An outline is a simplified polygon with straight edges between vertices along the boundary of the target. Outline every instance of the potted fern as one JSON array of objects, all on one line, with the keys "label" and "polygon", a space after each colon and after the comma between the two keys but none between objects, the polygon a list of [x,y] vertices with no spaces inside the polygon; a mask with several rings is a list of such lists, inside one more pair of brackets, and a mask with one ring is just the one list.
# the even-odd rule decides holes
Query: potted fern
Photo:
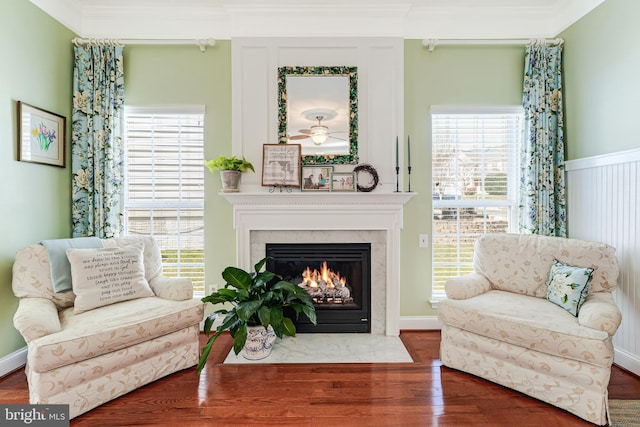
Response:
[{"label": "potted fern", "polygon": [[[251,273],[236,267],[227,267],[221,275],[226,282],[224,287],[203,298],[202,301],[214,304],[225,304],[222,308],[217,310],[205,319],[204,332],[209,337],[201,352],[198,365],[198,374],[204,368],[214,342],[224,332],[229,331],[233,339],[233,350],[236,355],[243,350],[243,356],[248,359],[260,359],[268,356],[276,337],[295,336],[296,329],[292,319],[286,316],[285,308],[290,308],[297,318],[302,313],[315,325],[317,321],[313,302],[305,289],[287,281],[282,280],[281,276],[267,270],[261,271],[269,257],[258,262],[254,267],[255,271]],[[215,321],[221,314],[225,317],[213,333],[211,329]]]},{"label": "potted fern", "polygon": [[242,173],[249,170],[255,172],[253,165],[244,158],[239,159],[234,156],[228,157],[220,156],[216,159],[205,161],[205,165],[212,174],[216,170],[220,171],[223,192],[237,192],[239,191],[238,187],[240,179]]}]

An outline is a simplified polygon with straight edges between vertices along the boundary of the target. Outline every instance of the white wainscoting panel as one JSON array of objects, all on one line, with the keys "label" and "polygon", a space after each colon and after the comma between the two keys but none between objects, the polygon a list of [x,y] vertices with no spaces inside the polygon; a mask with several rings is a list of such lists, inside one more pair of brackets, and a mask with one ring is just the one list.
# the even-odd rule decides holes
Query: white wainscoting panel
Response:
[{"label": "white wainscoting panel", "polygon": [[576,160],[566,162],[568,221],[568,233],[570,237],[604,242],[616,248],[620,266],[620,274],[614,298],[622,313],[622,324],[614,338],[616,353],[615,363],[640,376],[640,184],[640,149]]}]

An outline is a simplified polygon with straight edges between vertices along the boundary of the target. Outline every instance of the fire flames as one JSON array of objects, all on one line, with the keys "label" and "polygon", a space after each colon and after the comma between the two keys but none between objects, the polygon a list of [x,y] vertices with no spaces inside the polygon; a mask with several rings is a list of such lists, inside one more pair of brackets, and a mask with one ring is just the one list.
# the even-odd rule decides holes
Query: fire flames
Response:
[{"label": "fire flames", "polygon": [[307,267],[302,276],[303,278],[303,284],[312,288],[319,288],[319,281],[323,281],[329,289],[346,286],[346,279],[340,276],[339,272],[335,273],[327,267],[326,261],[324,261],[320,270],[315,269],[311,271],[310,267]]},{"label": "fire flames", "polygon": [[342,277],[339,272],[335,272],[328,268],[325,260],[319,270],[315,269],[312,271],[310,267],[307,267],[302,274],[302,281],[298,284],[307,290],[315,304],[330,303],[342,304],[352,302],[351,292],[347,284],[346,278]]}]

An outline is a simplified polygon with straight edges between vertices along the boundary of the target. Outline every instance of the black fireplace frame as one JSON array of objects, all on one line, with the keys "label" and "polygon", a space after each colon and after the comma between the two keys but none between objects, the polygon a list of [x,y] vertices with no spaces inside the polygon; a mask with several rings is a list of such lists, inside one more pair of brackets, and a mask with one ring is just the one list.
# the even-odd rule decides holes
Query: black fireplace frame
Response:
[{"label": "black fireplace frame", "polygon": [[357,261],[361,262],[361,295],[360,302],[357,307],[341,308],[330,308],[316,305],[317,325],[311,324],[307,318],[302,316],[294,322],[298,332],[309,333],[371,333],[371,243],[267,243],[265,247],[266,255],[269,259],[266,266],[268,270],[283,276],[284,280],[293,281],[294,278],[279,270],[278,263],[288,263],[293,262],[303,264],[315,263],[321,260],[327,261],[330,266],[334,262],[340,262]]}]

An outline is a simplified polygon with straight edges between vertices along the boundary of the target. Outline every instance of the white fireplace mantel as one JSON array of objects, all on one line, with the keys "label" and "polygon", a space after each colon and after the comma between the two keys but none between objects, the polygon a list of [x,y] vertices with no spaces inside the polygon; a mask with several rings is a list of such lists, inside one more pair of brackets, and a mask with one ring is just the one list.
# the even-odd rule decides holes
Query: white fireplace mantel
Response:
[{"label": "white fireplace mantel", "polygon": [[341,192],[307,191],[293,191],[289,192],[285,189],[279,190],[277,189],[273,192],[261,191],[218,193],[234,206],[301,206],[324,205],[328,203],[343,203],[349,206],[361,206],[372,205],[395,206],[401,209],[403,205],[409,201],[417,193],[411,192]]},{"label": "white fireplace mantel", "polygon": [[399,192],[395,193],[375,192],[368,193],[358,192],[289,192],[277,190],[273,193],[260,192],[219,193],[233,205],[237,244],[236,253],[238,265],[247,269],[251,268],[251,231],[282,230],[298,231],[327,230],[337,231],[344,230],[381,230],[386,232],[386,296],[385,335],[399,336],[400,300],[400,234],[403,222],[403,207],[416,193]]}]

